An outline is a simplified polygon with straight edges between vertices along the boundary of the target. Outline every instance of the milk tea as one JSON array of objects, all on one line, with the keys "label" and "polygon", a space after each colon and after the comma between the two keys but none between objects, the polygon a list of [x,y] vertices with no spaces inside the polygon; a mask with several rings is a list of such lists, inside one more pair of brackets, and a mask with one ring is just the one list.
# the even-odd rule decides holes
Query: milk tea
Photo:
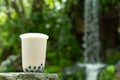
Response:
[{"label": "milk tea", "polygon": [[44,34],[38,33],[27,33],[20,35],[20,36],[22,43],[22,63],[23,71],[28,72],[39,72],[43,71],[44,67],[45,67],[46,53],[46,49],[48,36]]}]

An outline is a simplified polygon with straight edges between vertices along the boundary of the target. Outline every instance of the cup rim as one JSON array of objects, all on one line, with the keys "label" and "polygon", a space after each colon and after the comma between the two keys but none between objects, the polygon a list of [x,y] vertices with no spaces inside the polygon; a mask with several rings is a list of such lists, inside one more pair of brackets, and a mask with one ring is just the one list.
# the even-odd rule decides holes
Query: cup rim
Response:
[{"label": "cup rim", "polygon": [[37,38],[48,39],[50,37],[48,35],[41,33],[24,33],[19,36],[21,39],[28,38]]}]

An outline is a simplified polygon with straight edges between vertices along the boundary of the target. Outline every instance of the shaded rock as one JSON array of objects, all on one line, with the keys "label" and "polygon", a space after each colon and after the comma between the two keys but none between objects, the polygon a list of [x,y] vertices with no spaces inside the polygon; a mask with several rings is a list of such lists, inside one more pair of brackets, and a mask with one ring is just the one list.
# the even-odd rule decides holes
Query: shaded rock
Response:
[{"label": "shaded rock", "polygon": [[35,73],[29,72],[31,73],[20,72],[22,73],[0,73],[0,80],[59,80],[57,74],[53,74],[43,73]]}]

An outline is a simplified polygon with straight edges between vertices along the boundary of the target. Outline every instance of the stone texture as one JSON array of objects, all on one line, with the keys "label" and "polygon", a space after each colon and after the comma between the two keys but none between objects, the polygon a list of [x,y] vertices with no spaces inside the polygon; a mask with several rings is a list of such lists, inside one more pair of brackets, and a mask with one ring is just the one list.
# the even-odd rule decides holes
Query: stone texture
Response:
[{"label": "stone texture", "polygon": [[0,80],[59,80],[58,76],[57,75],[57,74],[41,73],[36,73],[28,72],[30,73],[21,72],[19,73],[0,73]]},{"label": "stone texture", "polygon": [[116,69],[115,75],[116,73],[117,80],[120,80],[120,61],[118,61],[115,65],[115,71]]}]

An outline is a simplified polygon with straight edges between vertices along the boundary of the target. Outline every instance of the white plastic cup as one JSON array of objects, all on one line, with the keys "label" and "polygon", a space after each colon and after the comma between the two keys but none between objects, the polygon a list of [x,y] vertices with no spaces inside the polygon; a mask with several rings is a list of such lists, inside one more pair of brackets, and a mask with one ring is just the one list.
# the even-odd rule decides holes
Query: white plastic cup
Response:
[{"label": "white plastic cup", "polygon": [[47,39],[49,38],[48,35],[47,35],[40,33],[27,33],[20,35],[21,40],[22,42],[21,41],[22,49],[22,65],[23,71],[28,72],[42,72],[44,70],[46,57],[46,53]]}]

